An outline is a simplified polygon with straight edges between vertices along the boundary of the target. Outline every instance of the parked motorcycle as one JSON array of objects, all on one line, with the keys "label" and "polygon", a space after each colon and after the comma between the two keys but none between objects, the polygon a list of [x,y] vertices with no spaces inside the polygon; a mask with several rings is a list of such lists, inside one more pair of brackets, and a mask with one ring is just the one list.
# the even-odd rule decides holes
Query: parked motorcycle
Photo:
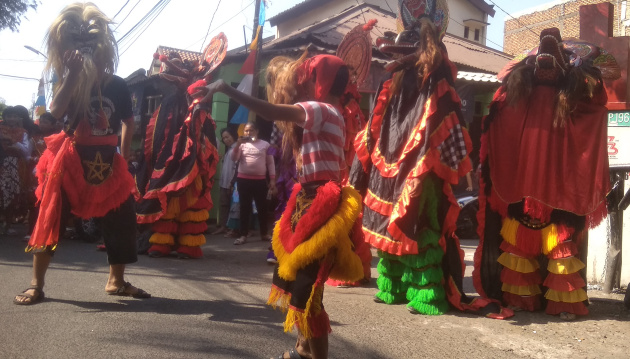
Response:
[{"label": "parked motorcycle", "polygon": [[456,223],[457,227],[455,233],[459,239],[478,239],[477,229],[478,225],[477,218],[477,213],[479,208],[478,193],[476,191],[472,192],[463,193],[459,196],[455,195],[461,210]]}]

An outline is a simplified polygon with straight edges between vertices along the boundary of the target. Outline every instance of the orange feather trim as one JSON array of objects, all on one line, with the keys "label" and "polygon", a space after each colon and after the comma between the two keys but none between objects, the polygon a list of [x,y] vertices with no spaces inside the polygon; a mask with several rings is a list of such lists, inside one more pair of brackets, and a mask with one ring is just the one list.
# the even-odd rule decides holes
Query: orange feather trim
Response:
[{"label": "orange feather trim", "polygon": [[548,289],[545,295],[545,298],[551,301],[559,302],[572,303],[582,302],[588,300],[587,294],[583,289],[579,288],[579,289],[572,291],[559,291],[552,289]]},{"label": "orange feather trim", "polygon": [[203,234],[207,229],[207,224],[204,220],[204,222],[184,222],[178,223],[177,229],[177,233],[181,235],[190,234]]},{"label": "orange feather trim", "polygon": [[206,243],[205,235],[201,234],[197,234],[199,235],[180,235],[178,238],[178,243],[182,245],[191,247],[200,246]]},{"label": "orange feather trim", "polygon": [[578,271],[574,273],[565,275],[562,275],[551,273],[548,274],[543,284],[544,286],[554,290],[559,291],[567,292],[574,291],[578,289],[586,287],[586,283],[579,273]]},{"label": "orange feather trim", "polygon": [[538,271],[527,273],[520,273],[512,270],[506,267],[504,267],[501,272],[501,282],[506,283],[512,285],[519,286],[538,285],[542,283],[542,279]]}]

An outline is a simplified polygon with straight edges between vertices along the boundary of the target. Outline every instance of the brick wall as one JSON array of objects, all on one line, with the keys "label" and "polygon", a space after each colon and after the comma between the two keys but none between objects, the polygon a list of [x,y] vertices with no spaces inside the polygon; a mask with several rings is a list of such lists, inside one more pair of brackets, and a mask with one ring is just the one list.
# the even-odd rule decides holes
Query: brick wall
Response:
[{"label": "brick wall", "polygon": [[[558,27],[563,37],[579,37],[579,8],[581,5],[596,4],[606,2],[614,4],[614,27],[613,25],[614,36],[619,36],[630,35],[630,26],[624,26],[620,20],[621,14],[621,0],[568,0],[565,2],[548,9],[523,15],[514,19],[510,18],[505,21],[504,30],[505,30],[503,51],[512,55],[516,55],[529,50],[538,45],[540,32],[544,29],[552,27]],[[630,19],[630,1],[628,1],[626,11],[625,20]]]}]

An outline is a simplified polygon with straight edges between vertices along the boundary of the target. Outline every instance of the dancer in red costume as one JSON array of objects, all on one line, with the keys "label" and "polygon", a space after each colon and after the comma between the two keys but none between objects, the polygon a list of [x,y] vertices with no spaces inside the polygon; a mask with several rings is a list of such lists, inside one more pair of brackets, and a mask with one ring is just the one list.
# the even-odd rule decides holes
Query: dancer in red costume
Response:
[{"label": "dancer in red costume", "polygon": [[[51,113],[57,120],[65,117],[67,124],[65,132],[45,138],[47,147],[37,166],[39,185],[36,192],[40,205],[40,212],[27,249],[34,252],[32,281],[29,288],[14,298],[14,304],[25,305],[39,303],[44,297],[44,278],[69,211],[82,218],[98,218],[103,228],[110,270],[105,290],[108,294],[148,298],[149,294],[124,280],[125,265],[137,261],[135,233],[135,220],[132,196],[133,180],[128,171],[125,159],[129,154],[133,125],[131,99],[124,80],[114,75],[118,59],[116,43],[110,27],[111,21],[92,3],[76,3],[66,7],[49,28],[47,41],[48,55],[48,69],[63,75],[56,85],[55,95],[51,104]],[[122,126],[121,155],[117,153],[118,133]]]},{"label": "dancer in red costume", "polygon": [[207,102],[214,93],[221,91],[266,119],[293,123],[303,129],[301,139],[291,131],[284,131],[285,140],[297,145],[293,150],[299,154],[296,158],[300,183],[296,184],[285,211],[275,228],[272,243],[274,251],[278,259],[268,303],[286,310],[285,332],[295,327],[298,331],[298,343],[290,351],[282,354],[278,358],[310,358],[319,359],[328,357],[328,335],[331,330],[329,319],[322,302],[324,285],[329,276],[346,281],[355,281],[363,277],[361,259],[354,253],[349,233],[360,231],[359,215],[361,211],[360,196],[350,187],[342,187],[341,183],[345,162],[343,150],[345,127],[339,102],[348,82],[348,71],[342,60],[332,55],[319,55],[309,59],[302,58],[287,65],[288,70],[277,77],[274,91],[269,95],[280,100],[294,98],[312,100],[291,105],[272,104],[241,93],[220,80],[199,91]]},{"label": "dancer in red costume", "polygon": [[[349,185],[349,172],[356,154],[354,146],[355,136],[366,126],[366,118],[360,107],[361,96],[359,92],[359,88],[369,75],[372,56],[372,41],[370,33],[377,21],[373,19],[362,25],[358,25],[345,35],[338,47],[336,53],[346,64],[350,71],[350,80],[345,92],[342,97],[340,105],[343,110],[342,114],[345,122],[345,138],[344,149],[346,166],[343,177],[342,184]],[[371,246],[366,240],[362,232],[357,231],[352,237],[355,252],[361,259],[365,276],[360,281],[350,282],[330,279],[325,283],[331,286],[342,287],[358,286],[369,283],[371,278],[372,258]]]},{"label": "dancer in red costume", "polygon": [[204,233],[207,229],[206,222],[213,204],[210,193],[214,180],[218,158],[215,130],[217,126],[210,114],[211,107],[190,97],[194,88],[207,84],[211,73],[221,62],[225,55],[227,47],[227,38],[221,33],[211,40],[200,61],[183,61],[176,52],[158,57],[162,63],[161,79],[174,85],[172,93],[165,97],[147,125],[144,150],[144,158],[136,174],[137,223],[151,224],[148,253],[149,257],[163,257],[176,250],[179,258],[201,258],[203,254],[201,247],[206,241]]},{"label": "dancer in red costume", "polygon": [[[615,61],[612,57],[596,46],[575,40],[563,41],[557,28],[541,32],[539,47],[518,63],[510,64],[500,89],[496,92],[489,115],[484,119],[481,152],[481,164],[479,224],[480,244],[475,254],[474,283],[479,294],[501,300],[512,308],[533,311],[545,307],[547,313],[569,320],[588,313],[584,279],[579,272],[585,266],[579,259],[582,235],[586,229],[599,223],[606,215],[606,195],[609,190],[609,182],[606,140],[606,110],[607,97],[603,87],[601,66]],[[541,254],[547,257],[548,265],[541,270],[538,259]],[[544,305],[542,286],[546,288]]]},{"label": "dancer in red costume", "polygon": [[429,315],[444,314],[451,306],[460,310],[476,311],[494,318],[507,318],[513,313],[486,299],[470,299],[463,293],[464,261],[458,238],[454,234],[459,207],[454,198],[451,187],[472,168],[468,155],[471,146],[469,137],[463,125],[459,99],[453,87],[456,73],[442,41],[449,20],[447,3],[443,0],[399,0],[398,22],[399,35],[378,39],[377,44],[383,52],[391,54],[393,59],[386,67],[393,77],[382,84],[370,119],[366,128],[360,132],[355,141],[357,156],[350,173],[350,183],[364,195],[363,230],[368,241],[379,250],[378,278],[377,283],[379,290],[374,301],[389,304],[405,303],[411,312]]}]

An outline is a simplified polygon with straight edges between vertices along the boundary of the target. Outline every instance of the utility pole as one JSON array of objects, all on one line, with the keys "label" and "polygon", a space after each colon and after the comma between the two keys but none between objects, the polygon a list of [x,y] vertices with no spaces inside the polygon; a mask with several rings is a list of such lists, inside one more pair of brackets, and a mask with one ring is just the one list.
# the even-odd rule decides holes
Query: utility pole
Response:
[{"label": "utility pole", "polygon": [[254,64],[254,71],[252,85],[252,96],[258,98],[259,94],[259,79],[260,65],[259,61],[260,57],[260,52],[262,48],[262,28],[259,34],[257,31],[259,22],[260,12],[261,0],[256,0],[255,9],[255,14],[254,18],[253,27],[252,41],[253,43],[258,35],[258,38],[256,52]]}]

